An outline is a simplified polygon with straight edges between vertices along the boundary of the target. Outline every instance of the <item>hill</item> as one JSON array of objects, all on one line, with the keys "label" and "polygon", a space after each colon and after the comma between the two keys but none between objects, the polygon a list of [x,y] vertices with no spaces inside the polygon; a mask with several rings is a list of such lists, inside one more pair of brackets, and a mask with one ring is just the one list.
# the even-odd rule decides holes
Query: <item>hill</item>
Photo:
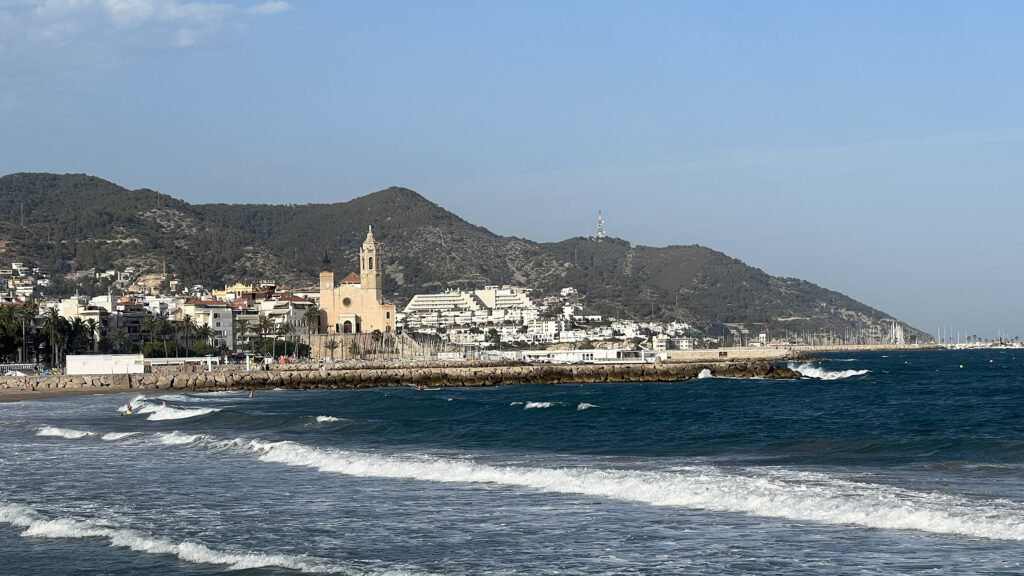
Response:
[{"label": "hill", "polygon": [[[891,317],[844,295],[798,279],[773,277],[722,253],[702,246],[644,247],[611,237],[599,242],[580,237],[550,244],[499,235],[467,222],[409,189],[391,188],[345,202],[329,204],[280,205],[218,204],[193,205],[148,189],[130,191],[102,179],[85,175],[13,174],[0,178],[0,262],[28,260],[62,274],[82,269],[134,266],[158,273],[164,265],[188,284],[216,286],[226,282],[272,279],[293,286],[313,286],[325,250],[339,273],[355,270],[359,248],[369,224],[385,250],[385,293],[402,305],[416,292],[478,287],[489,284],[517,284],[539,288],[547,295],[569,285],[586,295],[588,308],[596,313],[640,319],[684,320],[713,333],[730,324],[755,331],[831,331],[837,333],[880,330]],[[931,339],[904,324],[908,338]],[[56,287],[56,291],[72,289],[67,284]]]}]

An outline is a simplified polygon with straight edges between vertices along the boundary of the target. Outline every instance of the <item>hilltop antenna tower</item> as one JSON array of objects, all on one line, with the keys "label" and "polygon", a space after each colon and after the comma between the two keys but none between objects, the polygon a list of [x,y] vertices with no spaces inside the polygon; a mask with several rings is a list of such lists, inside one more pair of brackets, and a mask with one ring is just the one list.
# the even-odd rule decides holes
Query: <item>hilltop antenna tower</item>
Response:
[{"label": "hilltop antenna tower", "polygon": [[602,213],[599,209],[597,220],[597,226],[596,237],[597,241],[601,241],[606,235],[604,227],[605,220],[603,218]]}]

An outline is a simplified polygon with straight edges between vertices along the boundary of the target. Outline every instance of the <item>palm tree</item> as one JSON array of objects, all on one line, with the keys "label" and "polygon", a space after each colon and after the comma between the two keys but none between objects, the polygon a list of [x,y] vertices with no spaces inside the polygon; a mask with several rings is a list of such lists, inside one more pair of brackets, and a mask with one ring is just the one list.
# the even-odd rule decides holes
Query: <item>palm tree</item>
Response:
[{"label": "palm tree", "polygon": [[35,327],[33,323],[36,317],[38,310],[38,305],[34,302],[29,302],[17,308],[16,313],[16,317],[21,326],[20,342],[21,350],[21,362],[28,362],[28,350],[26,341],[31,334],[34,340],[35,331]]},{"label": "palm tree", "polygon": [[330,338],[326,343],[325,346],[330,352],[330,356],[333,361],[334,358],[334,351],[338,348],[340,344],[334,338]]},{"label": "palm tree", "polygon": [[198,327],[196,334],[198,339],[202,339],[204,343],[205,343],[213,347],[212,340],[214,333],[212,329],[209,325],[203,325]]},{"label": "palm tree", "polygon": [[158,317],[154,316],[148,316],[142,323],[142,329],[149,334],[150,338],[150,343],[155,342],[155,336],[158,329],[159,325]]},{"label": "palm tree", "polygon": [[70,323],[68,332],[67,345],[67,349],[75,353],[83,352],[86,342],[88,329],[84,320],[79,317],[74,317]]},{"label": "palm tree", "polygon": [[383,333],[378,329],[376,329],[371,332],[370,336],[373,343],[373,349],[372,353],[375,357],[381,350],[381,344],[383,340]]},{"label": "palm tree", "polygon": [[187,349],[191,349],[191,334],[195,332],[197,328],[196,322],[192,316],[188,314],[182,316],[181,327],[185,337],[185,345]]},{"label": "palm tree", "polygon": [[283,337],[285,339],[286,347],[285,353],[287,354],[287,340],[288,336],[294,333],[295,329],[294,325],[289,322],[285,322],[278,326],[277,331],[277,336]]},{"label": "palm tree", "polygon": [[275,329],[274,322],[267,316],[261,316],[258,321],[257,325],[257,329],[259,333],[261,342],[260,345],[260,349],[262,352],[265,348],[265,339],[267,335],[274,333]]},{"label": "palm tree", "polygon": [[93,318],[91,318],[86,321],[86,326],[87,332],[92,342],[92,352],[96,353],[97,350],[98,338],[97,338],[100,326],[97,320]]},{"label": "palm tree", "polygon": [[128,333],[123,329],[117,329],[111,336],[111,340],[118,352],[122,352],[124,345],[129,343],[130,341]]},{"label": "palm tree", "polygon": [[314,304],[306,309],[302,316],[303,322],[307,328],[307,334],[310,334],[314,331],[319,332],[320,320],[320,310],[316,304]]},{"label": "palm tree", "polygon": [[249,326],[250,322],[244,319],[241,319],[234,322],[234,338],[235,348],[238,349],[238,345],[239,343],[249,330]]},{"label": "palm tree", "polygon": [[66,319],[59,315],[57,309],[51,308],[44,319],[43,328],[47,336],[51,349],[51,361],[54,367],[60,368],[61,362],[61,357],[60,353],[62,345],[67,341],[67,334],[69,325]]}]

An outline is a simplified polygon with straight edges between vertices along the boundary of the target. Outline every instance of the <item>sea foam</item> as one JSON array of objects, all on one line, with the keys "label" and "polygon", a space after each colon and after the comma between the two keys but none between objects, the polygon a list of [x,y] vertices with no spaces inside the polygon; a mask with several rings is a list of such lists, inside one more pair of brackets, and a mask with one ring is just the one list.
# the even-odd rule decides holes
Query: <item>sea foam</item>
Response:
[{"label": "sea foam", "polygon": [[790,363],[788,367],[801,373],[804,377],[823,380],[835,380],[864,375],[870,372],[869,370],[855,370],[829,371],[822,368],[811,363],[802,363],[798,365]]},{"label": "sea foam", "polygon": [[102,435],[101,439],[105,441],[115,441],[141,434],[138,432],[110,432]]},{"label": "sea foam", "polygon": [[153,421],[174,420],[193,418],[222,410],[218,408],[178,408],[170,406],[160,405],[150,403],[145,405],[136,412],[139,414],[148,414],[147,420]]},{"label": "sea foam", "polygon": [[341,573],[350,571],[309,557],[277,554],[220,551],[199,543],[187,541],[175,542],[111,523],[67,518],[47,519],[30,507],[18,504],[0,504],[0,521],[24,529],[20,536],[34,538],[102,538],[107,540],[111,546],[121,547],[144,553],[173,555],[186,562],[223,565],[232,570],[240,570],[272,567],[289,569],[303,572],[330,573]]},{"label": "sea foam", "polygon": [[96,435],[96,432],[84,431],[80,430],[63,428],[52,426],[44,426],[38,430],[37,435],[40,436],[45,436],[60,437],[70,439],[78,439]]},{"label": "sea foam", "polygon": [[156,438],[161,444],[168,445],[182,445],[194,443],[203,437],[200,435],[195,435],[187,434],[177,431],[173,431],[168,433],[160,433],[156,434]]},{"label": "sea foam", "polygon": [[831,524],[961,535],[991,539],[1024,541],[1024,506],[1007,501],[967,499],[958,495],[908,490],[886,485],[856,482],[824,474],[810,474],[797,471],[768,471],[753,469],[726,471],[713,466],[690,466],[668,472],[563,468],[507,467],[426,456],[387,456],[340,450],[315,448],[292,442],[266,442],[253,439],[248,445],[261,461],[308,467],[324,472],[356,476],[439,482],[489,483],[527,488],[549,493],[580,494],[658,506],[671,506]]}]

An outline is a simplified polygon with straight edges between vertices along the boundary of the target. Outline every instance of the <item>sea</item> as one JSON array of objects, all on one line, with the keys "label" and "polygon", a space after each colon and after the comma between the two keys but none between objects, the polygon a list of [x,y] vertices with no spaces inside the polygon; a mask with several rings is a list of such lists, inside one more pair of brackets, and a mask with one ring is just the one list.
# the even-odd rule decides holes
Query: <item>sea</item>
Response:
[{"label": "sea", "polygon": [[281,391],[92,395],[0,404],[0,573],[9,575],[264,574],[434,575],[905,574],[1019,574],[1024,572],[1024,350],[835,353],[817,362],[791,364],[809,376],[801,380],[703,378],[687,382],[565,385],[530,384],[483,388]]}]

